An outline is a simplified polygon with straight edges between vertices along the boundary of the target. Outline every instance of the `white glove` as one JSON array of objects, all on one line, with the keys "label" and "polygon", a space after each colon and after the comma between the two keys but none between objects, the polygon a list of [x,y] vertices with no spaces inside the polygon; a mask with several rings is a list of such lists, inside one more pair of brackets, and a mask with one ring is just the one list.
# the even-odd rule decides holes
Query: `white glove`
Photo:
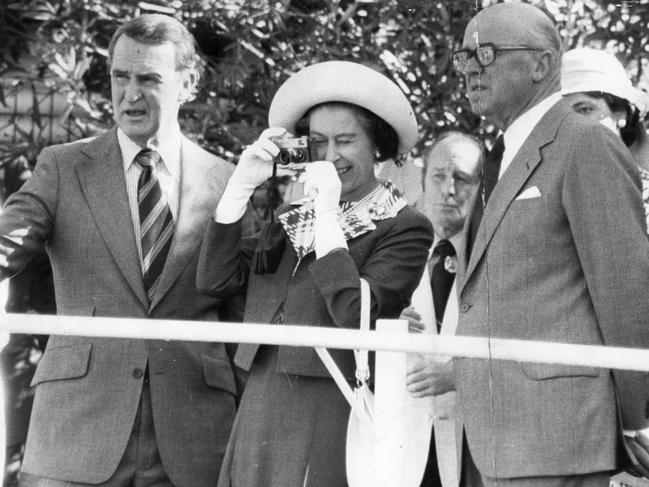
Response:
[{"label": "white glove", "polygon": [[299,181],[304,183],[304,192],[313,198],[315,213],[314,229],[315,237],[314,245],[317,258],[321,258],[333,250],[339,248],[348,249],[347,244],[338,220],[339,203],[341,192],[341,183],[333,163],[326,161],[316,161],[305,165],[305,169]]},{"label": "white glove", "polygon": [[[269,138],[284,135],[287,131],[280,127],[273,127],[263,131],[258,139],[244,150],[217,206],[214,219],[219,223],[232,223],[240,219],[245,212],[248,201],[256,188],[272,176],[273,164],[273,158],[279,153],[279,149]],[[293,175],[295,171],[282,167],[278,167],[277,175]]]}]

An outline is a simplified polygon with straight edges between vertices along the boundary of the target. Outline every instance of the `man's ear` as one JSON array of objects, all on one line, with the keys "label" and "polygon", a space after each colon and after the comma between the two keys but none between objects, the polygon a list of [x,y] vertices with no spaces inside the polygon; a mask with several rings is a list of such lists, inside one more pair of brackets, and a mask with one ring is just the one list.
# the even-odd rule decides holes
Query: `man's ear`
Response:
[{"label": "man's ear", "polygon": [[548,77],[553,70],[554,64],[554,56],[551,50],[544,50],[536,55],[535,65],[533,70],[532,75],[534,82],[538,82],[542,81]]},{"label": "man's ear", "polygon": [[196,72],[192,69],[188,69],[181,73],[182,79],[182,87],[178,100],[181,104],[191,100],[195,97],[196,86],[198,77]]}]

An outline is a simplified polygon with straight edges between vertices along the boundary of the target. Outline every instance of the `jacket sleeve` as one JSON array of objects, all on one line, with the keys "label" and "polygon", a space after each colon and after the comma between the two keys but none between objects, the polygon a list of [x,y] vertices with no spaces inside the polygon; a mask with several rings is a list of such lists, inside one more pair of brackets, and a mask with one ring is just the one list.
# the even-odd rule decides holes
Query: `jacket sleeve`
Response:
[{"label": "jacket sleeve", "polygon": [[[640,191],[639,172],[629,153],[619,140],[611,138],[605,128],[576,138],[565,175],[562,197],[589,293],[591,298],[604,345],[613,346],[649,348],[649,246]],[[613,370],[623,424],[629,430],[647,427],[649,414],[649,375],[645,372]]]},{"label": "jacket sleeve", "polygon": [[228,298],[245,291],[247,283],[252,251],[257,243],[255,238],[242,238],[242,219],[230,224],[222,224],[210,220],[202,242],[197,270],[197,288],[200,293],[217,298]]},{"label": "jacket sleeve", "polygon": [[366,278],[370,286],[372,297],[371,319],[373,324],[377,318],[396,318],[404,307],[408,306],[412,293],[421,278],[433,238],[432,228],[426,217],[408,207],[393,219],[389,228],[379,239],[376,245],[358,269],[350,253],[345,250],[336,250],[310,264],[310,272],[326,303],[328,311],[337,326],[349,328],[357,328],[359,323],[360,309],[360,277]]},{"label": "jacket sleeve", "polygon": [[13,194],[6,202],[0,216],[0,279],[13,276],[22,270],[36,253],[45,245],[53,230],[59,187],[59,176],[54,150],[50,148],[45,148],[39,157],[33,174],[20,190]]},{"label": "jacket sleeve", "polygon": [[581,264],[605,345],[649,347],[649,326],[646,320],[649,315],[649,246],[640,191],[639,172],[626,148],[616,139],[608,135],[606,128],[598,131],[587,131],[576,139],[568,160],[562,188],[562,198]]}]

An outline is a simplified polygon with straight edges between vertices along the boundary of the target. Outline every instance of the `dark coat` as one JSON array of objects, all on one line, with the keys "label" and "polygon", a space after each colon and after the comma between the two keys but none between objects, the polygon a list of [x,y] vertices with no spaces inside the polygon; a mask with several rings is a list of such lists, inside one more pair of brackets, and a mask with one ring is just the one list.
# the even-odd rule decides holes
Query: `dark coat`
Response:
[{"label": "dark coat", "polygon": [[[397,318],[402,310],[409,305],[411,295],[421,277],[433,237],[431,224],[422,214],[410,207],[405,207],[393,218],[374,222],[376,229],[348,241],[349,251],[335,251],[316,261],[314,252],[306,255],[299,263],[288,239],[277,271],[273,274],[260,275],[249,272],[249,260],[244,249],[254,247],[254,241],[242,242],[240,222],[228,225],[211,223],[204,239],[197,274],[198,288],[213,297],[225,298],[247,288],[247,299],[244,321],[255,323],[270,323],[283,304],[282,323],[294,325],[353,328],[358,328],[360,312],[360,276],[369,282],[372,296],[371,321],[381,318]],[[279,350],[279,366],[288,373],[317,377],[330,377],[313,348],[281,346]],[[351,351],[333,350],[332,354],[342,371],[351,381],[354,376],[355,362]],[[235,359],[236,364],[248,371],[258,349],[258,345],[239,345]]]},{"label": "dark coat", "polygon": [[[298,262],[291,243],[286,239],[283,255],[275,273],[262,275],[249,272],[247,249],[256,244],[255,239],[241,241],[241,222],[229,225],[211,223],[206,234],[199,262],[198,285],[201,290],[222,299],[247,289],[245,321],[256,323],[279,322],[292,325],[359,328],[360,276],[369,282],[372,295],[371,318],[396,318],[410,302],[410,297],[422,274],[433,235],[431,225],[425,217],[408,206],[392,218],[375,222],[376,229],[348,241],[349,251],[336,250],[316,261],[313,251]],[[249,382],[243,396],[219,480],[219,486],[244,485],[251,487],[281,487],[296,485],[312,487],[345,485],[345,439],[349,407],[313,348],[281,346],[276,350],[247,344],[239,346],[234,362],[246,370],[251,369]],[[332,355],[349,380],[353,379],[355,368],[353,353],[348,350],[332,350]]]}]

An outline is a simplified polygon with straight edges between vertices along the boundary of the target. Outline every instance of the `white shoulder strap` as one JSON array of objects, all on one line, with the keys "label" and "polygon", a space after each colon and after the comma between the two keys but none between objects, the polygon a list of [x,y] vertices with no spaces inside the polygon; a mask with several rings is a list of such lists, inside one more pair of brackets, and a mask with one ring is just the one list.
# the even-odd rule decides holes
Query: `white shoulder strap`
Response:
[{"label": "white shoulder strap", "polygon": [[[371,301],[370,288],[368,283],[364,278],[360,278],[361,299],[360,322],[360,331],[370,331],[370,313]],[[356,363],[356,372],[355,376],[360,385],[369,380],[370,374],[368,359],[368,350],[354,350],[354,352]]]},{"label": "white shoulder strap", "polygon": [[[372,421],[367,414],[363,406],[357,399],[352,389],[326,348],[322,347],[314,347],[317,353],[354,412],[371,427]],[[360,278],[361,300],[360,325],[361,330],[370,330],[370,308],[371,302],[369,285],[365,279]],[[369,379],[368,350],[354,350],[356,362],[356,377],[360,385]]]}]

